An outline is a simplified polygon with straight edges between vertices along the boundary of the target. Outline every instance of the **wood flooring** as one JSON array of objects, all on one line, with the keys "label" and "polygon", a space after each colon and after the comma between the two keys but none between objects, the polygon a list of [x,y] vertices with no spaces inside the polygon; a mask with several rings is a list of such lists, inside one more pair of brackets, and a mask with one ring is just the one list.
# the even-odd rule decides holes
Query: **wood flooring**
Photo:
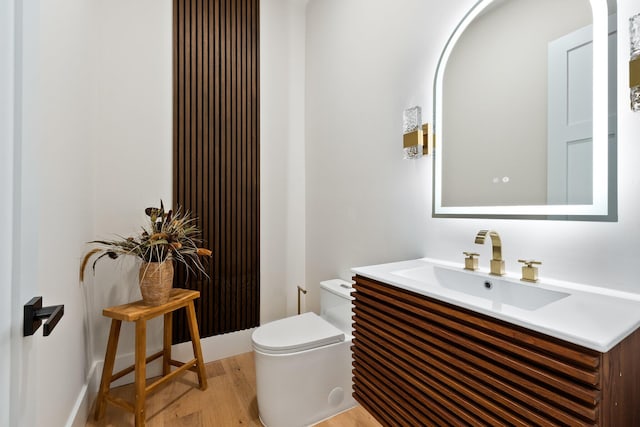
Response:
[{"label": "wood flooring", "polygon": [[[192,372],[188,372],[167,384],[164,388],[148,397],[146,403],[146,427],[225,427],[239,426],[260,427],[256,396],[254,354],[250,352],[222,360],[206,363],[208,387],[204,392],[198,389],[197,376]],[[316,427],[378,427],[382,426],[365,410],[359,406],[320,423]],[[86,427],[121,427],[134,425],[133,414],[112,405],[107,405],[104,418],[99,421],[94,421],[92,407]],[[114,389],[113,394],[128,400],[132,400],[134,391],[132,384]]]}]

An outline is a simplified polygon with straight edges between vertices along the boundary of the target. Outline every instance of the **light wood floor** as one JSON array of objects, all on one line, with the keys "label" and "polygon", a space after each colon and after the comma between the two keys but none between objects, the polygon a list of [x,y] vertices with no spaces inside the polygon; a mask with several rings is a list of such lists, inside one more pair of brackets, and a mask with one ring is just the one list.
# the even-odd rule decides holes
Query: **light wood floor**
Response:
[{"label": "light wood floor", "polygon": [[[185,426],[194,427],[261,426],[258,416],[255,382],[255,374],[253,352],[240,355],[206,364],[208,386],[207,390],[202,391],[197,388],[197,376],[190,371],[170,383],[146,399],[146,426],[151,427],[176,427]],[[382,426],[362,407],[357,407],[316,425],[320,427],[378,427]],[[114,427],[133,426],[133,414],[111,405],[107,405],[105,417],[97,423],[93,418],[93,406],[86,427]],[[132,384],[115,389],[114,394],[128,400],[132,400],[134,390]]]}]

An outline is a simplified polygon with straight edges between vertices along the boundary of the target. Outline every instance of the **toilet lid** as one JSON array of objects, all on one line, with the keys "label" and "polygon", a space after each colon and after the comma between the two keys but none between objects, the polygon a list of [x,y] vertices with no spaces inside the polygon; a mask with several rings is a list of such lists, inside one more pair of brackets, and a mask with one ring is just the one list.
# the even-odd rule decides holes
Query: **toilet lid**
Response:
[{"label": "toilet lid", "polygon": [[260,351],[273,354],[297,352],[344,341],[345,337],[343,332],[313,312],[303,314],[274,321],[261,326],[253,332],[252,337],[254,348]]}]

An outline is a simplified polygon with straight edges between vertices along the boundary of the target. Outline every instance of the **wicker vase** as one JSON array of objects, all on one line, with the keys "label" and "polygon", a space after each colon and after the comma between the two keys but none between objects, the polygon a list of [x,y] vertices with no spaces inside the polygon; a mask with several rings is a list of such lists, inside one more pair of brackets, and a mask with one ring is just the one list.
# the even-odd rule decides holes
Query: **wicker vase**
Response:
[{"label": "wicker vase", "polygon": [[140,268],[139,277],[140,288],[143,300],[147,305],[156,306],[166,303],[168,301],[173,282],[174,270],[172,261],[166,261],[162,262],[155,262],[143,263]]}]

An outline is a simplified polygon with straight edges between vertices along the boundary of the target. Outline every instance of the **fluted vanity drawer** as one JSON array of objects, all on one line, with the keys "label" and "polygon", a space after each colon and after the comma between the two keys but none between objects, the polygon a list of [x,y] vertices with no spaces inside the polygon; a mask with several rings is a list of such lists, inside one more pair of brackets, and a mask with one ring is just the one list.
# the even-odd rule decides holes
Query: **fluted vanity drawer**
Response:
[{"label": "fluted vanity drawer", "polygon": [[[396,425],[397,420],[403,425],[607,425],[603,420],[618,416],[609,412],[602,414],[602,401],[616,398],[605,389],[612,381],[609,356],[486,316],[356,275],[354,319],[354,396],[387,425]],[[603,360],[607,361],[607,369],[602,369]]]}]

